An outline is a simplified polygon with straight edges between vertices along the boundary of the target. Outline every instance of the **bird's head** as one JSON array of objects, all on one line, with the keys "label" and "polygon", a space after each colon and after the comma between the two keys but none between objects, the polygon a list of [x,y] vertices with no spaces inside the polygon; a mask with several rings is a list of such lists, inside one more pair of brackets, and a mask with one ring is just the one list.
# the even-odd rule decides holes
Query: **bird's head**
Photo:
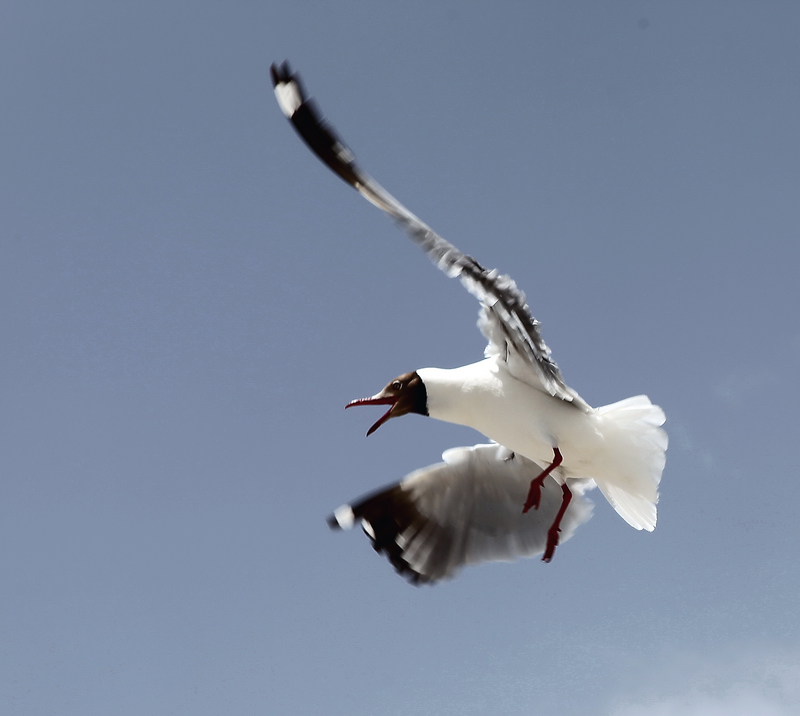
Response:
[{"label": "bird's head", "polygon": [[412,412],[428,416],[427,401],[427,392],[424,384],[417,372],[410,372],[399,376],[386,385],[382,391],[371,397],[354,400],[347,404],[345,408],[362,405],[389,405],[390,407],[382,417],[371,426],[367,433],[367,437],[391,418],[398,417]]}]

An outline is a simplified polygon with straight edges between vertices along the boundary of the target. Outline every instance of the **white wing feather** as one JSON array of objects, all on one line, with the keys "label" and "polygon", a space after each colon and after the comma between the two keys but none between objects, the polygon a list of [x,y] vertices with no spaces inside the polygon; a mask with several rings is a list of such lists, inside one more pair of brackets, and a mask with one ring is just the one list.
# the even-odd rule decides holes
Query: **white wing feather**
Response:
[{"label": "white wing feather", "polygon": [[[413,472],[398,483],[338,509],[329,519],[330,526],[345,528],[360,520],[376,551],[386,555],[398,572],[414,583],[432,582],[455,575],[462,566],[491,561],[508,561],[540,554],[545,550],[548,531],[561,504],[562,490],[550,476],[545,482],[540,508],[523,514],[522,509],[531,480],[541,473],[541,466],[496,444],[452,448],[444,453],[442,462]],[[570,481],[573,498],[561,522],[560,544],[564,543],[592,515],[593,503],[584,497],[584,492],[595,484],[591,481]]]}]

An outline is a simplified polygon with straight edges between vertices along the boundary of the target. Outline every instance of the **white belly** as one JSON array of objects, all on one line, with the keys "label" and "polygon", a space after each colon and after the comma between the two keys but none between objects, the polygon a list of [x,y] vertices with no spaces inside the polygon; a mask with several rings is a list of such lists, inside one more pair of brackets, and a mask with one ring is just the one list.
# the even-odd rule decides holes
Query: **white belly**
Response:
[{"label": "white belly", "polygon": [[602,447],[603,439],[597,428],[599,417],[594,410],[588,413],[516,379],[492,359],[453,370],[425,369],[418,371],[428,391],[428,409],[431,417],[472,427],[506,448],[543,464],[553,461],[553,448],[558,447],[564,458],[562,469],[566,476],[575,477],[589,476],[593,458]]}]

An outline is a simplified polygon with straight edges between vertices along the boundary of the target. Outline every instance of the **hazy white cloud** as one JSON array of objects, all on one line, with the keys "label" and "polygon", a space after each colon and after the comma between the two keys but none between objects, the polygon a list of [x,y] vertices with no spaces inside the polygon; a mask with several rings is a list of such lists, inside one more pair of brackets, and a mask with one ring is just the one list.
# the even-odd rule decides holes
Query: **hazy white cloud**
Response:
[{"label": "hazy white cloud", "polygon": [[670,449],[674,451],[677,449],[684,452],[689,455],[693,456],[695,463],[700,464],[707,470],[713,470],[719,462],[713,452],[709,450],[700,443],[694,439],[686,422],[679,416],[672,416],[669,423],[668,430],[670,441]]},{"label": "hazy white cloud", "polygon": [[793,716],[800,713],[800,654],[787,652],[771,653],[746,651],[725,659],[705,661],[695,656],[688,656],[661,670],[659,675],[649,680],[649,685],[639,689],[639,695],[618,699],[609,716],[755,716]]},{"label": "hazy white cloud", "polygon": [[762,367],[758,373],[747,369],[741,369],[729,372],[724,378],[715,385],[714,390],[715,396],[730,407],[741,407],[747,400],[762,393],[774,391],[779,388],[781,382],[777,374],[773,370]]},{"label": "hazy white cloud", "polygon": [[654,703],[630,705],[622,707],[612,712],[614,716],[791,716],[797,713],[797,704],[790,706],[776,702],[760,694],[743,691],[737,689],[728,694],[717,696],[690,695]]}]

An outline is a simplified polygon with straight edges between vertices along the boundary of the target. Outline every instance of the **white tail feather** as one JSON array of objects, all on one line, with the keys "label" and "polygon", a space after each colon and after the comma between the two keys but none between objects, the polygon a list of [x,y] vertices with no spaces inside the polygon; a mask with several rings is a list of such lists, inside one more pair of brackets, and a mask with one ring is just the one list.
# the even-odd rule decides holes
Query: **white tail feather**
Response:
[{"label": "white tail feather", "polygon": [[614,456],[613,462],[609,461],[594,477],[599,488],[609,502],[626,522],[635,528],[651,531],[655,528],[657,519],[658,486],[665,463],[665,453],[668,443],[667,433],[660,427],[666,420],[660,407],[652,404],[647,396],[640,395],[598,408],[598,413],[602,416],[601,431],[608,450],[605,454]]}]

